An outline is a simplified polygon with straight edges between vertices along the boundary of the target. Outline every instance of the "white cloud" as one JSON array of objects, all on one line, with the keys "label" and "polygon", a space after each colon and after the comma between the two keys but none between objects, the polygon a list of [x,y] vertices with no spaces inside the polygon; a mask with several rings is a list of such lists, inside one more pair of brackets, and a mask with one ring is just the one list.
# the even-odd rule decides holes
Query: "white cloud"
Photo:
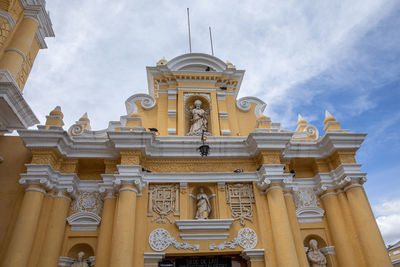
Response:
[{"label": "white cloud", "polygon": [[[239,1],[225,0],[212,3],[208,1],[189,2],[177,1],[160,2],[119,0],[112,3],[103,0],[85,1],[72,0],[47,2],[57,38],[47,40],[49,49],[40,52],[25,90],[25,95],[41,122],[54,106],[61,105],[65,115],[66,128],[87,111],[92,122],[92,129],[106,128],[109,120],[116,120],[125,113],[124,102],[131,94],[147,91],[145,66],[154,64],[164,56],[168,59],[188,51],[187,44],[186,5],[191,8],[193,51],[209,53],[208,26],[213,26],[215,50],[216,56],[234,63],[238,69],[247,69],[240,96],[256,95],[269,104],[266,113],[275,121],[288,125],[295,123],[299,103],[312,100],[313,96],[321,92],[315,89],[296,91],[296,86],[303,83],[347,58],[357,40],[393,10],[396,0],[309,1]],[[284,112],[278,112],[281,106],[286,108]]]},{"label": "white cloud", "polygon": [[381,232],[386,245],[392,244],[400,240],[400,198],[396,199],[384,201],[377,205],[373,206],[373,209],[376,216],[376,220]]}]

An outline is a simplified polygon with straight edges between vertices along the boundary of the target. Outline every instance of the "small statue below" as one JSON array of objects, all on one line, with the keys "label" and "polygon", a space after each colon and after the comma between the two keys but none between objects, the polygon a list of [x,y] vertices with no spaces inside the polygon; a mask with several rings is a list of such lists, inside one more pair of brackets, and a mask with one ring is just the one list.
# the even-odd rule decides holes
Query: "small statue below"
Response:
[{"label": "small statue below", "polygon": [[78,256],[77,260],[70,266],[72,267],[89,267],[89,266],[85,260],[84,259],[85,254],[82,250],[81,252],[79,252],[77,256]]},{"label": "small statue below", "polygon": [[307,252],[307,257],[310,264],[310,267],[326,267],[326,265],[327,261],[325,256],[318,248],[318,244],[316,240],[315,239],[311,239],[309,242],[310,247]]},{"label": "small statue below", "polygon": [[204,188],[201,187],[197,196],[193,196],[191,193],[190,196],[191,197],[197,201],[197,209],[195,217],[195,219],[208,219],[209,216],[211,212],[211,206],[210,199],[215,196],[214,194],[209,196],[204,192]]},{"label": "small statue below", "polygon": [[187,135],[190,136],[198,135],[202,135],[202,134],[204,130],[205,135],[209,135],[211,134],[206,131],[208,130],[207,125],[208,121],[207,120],[207,112],[203,109],[201,108],[202,102],[201,100],[197,99],[194,103],[195,107],[190,107],[190,112],[192,117],[190,121],[190,129]]}]

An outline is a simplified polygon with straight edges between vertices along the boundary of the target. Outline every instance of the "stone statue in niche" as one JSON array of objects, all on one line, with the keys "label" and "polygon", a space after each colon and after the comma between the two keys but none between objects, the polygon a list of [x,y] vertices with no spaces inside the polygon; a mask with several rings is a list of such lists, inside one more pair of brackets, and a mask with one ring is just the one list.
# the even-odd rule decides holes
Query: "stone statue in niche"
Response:
[{"label": "stone statue in niche", "polygon": [[307,257],[311,267],[326,267],[327,260],[323,253],[318,249],[318,244],[316,240],[315,239],[311,239],[309,242],[309,245],[310,247],[307,252]]},{"label": "stone statue in niche", "polygon": [[82,250],[81,252],[79,252],[77,256],[78,256],[76,261],[70,266],[72,267],[89,267],[89,266],[85,260],[84,259],[85,254]]},{"label": "stone statue in niche", "polygon": [[197,135],[202,135],[203,131],[208,135],[209,135],[207,127],[207,112],[203,109],[201,108],[202,102],[201,100],[197,99],[194,103],[195,106],[190,108],[191,117],[190,122],[190,131],[186,134],[190,136]]},{"label": "stone statue in niche", "polygon": [[204,188],[201,187],[197,196],[193,196],[191,193],[190,196],[191,197],[197,201],[197,208],[195,216],[195,219],[208,219],[212,209],[211,206],[210,199],[211,199],[216,196],[213,194],[209,196],[204,192]]}]

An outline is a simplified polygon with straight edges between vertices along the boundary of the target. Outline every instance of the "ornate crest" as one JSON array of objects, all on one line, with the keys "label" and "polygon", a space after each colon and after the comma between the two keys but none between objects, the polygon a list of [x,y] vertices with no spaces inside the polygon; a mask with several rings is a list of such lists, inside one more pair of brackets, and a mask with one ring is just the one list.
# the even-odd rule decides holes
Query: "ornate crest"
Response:
[{"label": "ornate crest", "polygon": [[245,219],[253,221],[252,215],[252,204],[255,203],[253,189],[251,184],[242,184],[239,183],[235,184],[226,184],[226,200],[229,205],[230,203],[231,214],[232,212],[232,217],[236,220],[240,220],[240,223],[243,227],[245,224]]},{"label": "ornate crest", "polygon": [[174,215],[179,215],[179,184],[150,184],[149,191],[148,216],[153,216],[153,212],[160,215],[151,221],[164,224],[168,220],[170,224],[172,222],[168,217],[169,214],[174,213]]}]

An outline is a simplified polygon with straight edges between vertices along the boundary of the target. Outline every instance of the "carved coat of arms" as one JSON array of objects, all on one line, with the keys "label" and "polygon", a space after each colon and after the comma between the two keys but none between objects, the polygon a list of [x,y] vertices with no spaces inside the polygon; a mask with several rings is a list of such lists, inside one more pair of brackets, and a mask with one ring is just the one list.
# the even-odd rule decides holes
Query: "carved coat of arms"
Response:
[{"label": "carved coat of arms", "polygon": [[148,216],[153,216],[154,211],[158,216],[151,221],[164,224],[167,221],[171,223],[173,222],[168,218],[168,214],[174,213],[174,215],[179,215],[179,188],[178,184],[149,184],[149,189]]},{"label": "carved coat of arms", "polygon": [[245,224],[245,219],[253,221],[252,204],[255,203],[253,189],[251,184],[242,184],[239,183],[235,184],[226,184],[226,200],[229,205],[230,203],[231,214],[232,212],[232,217],[236,220],[240,220],[240,223],[243,227]]}]

